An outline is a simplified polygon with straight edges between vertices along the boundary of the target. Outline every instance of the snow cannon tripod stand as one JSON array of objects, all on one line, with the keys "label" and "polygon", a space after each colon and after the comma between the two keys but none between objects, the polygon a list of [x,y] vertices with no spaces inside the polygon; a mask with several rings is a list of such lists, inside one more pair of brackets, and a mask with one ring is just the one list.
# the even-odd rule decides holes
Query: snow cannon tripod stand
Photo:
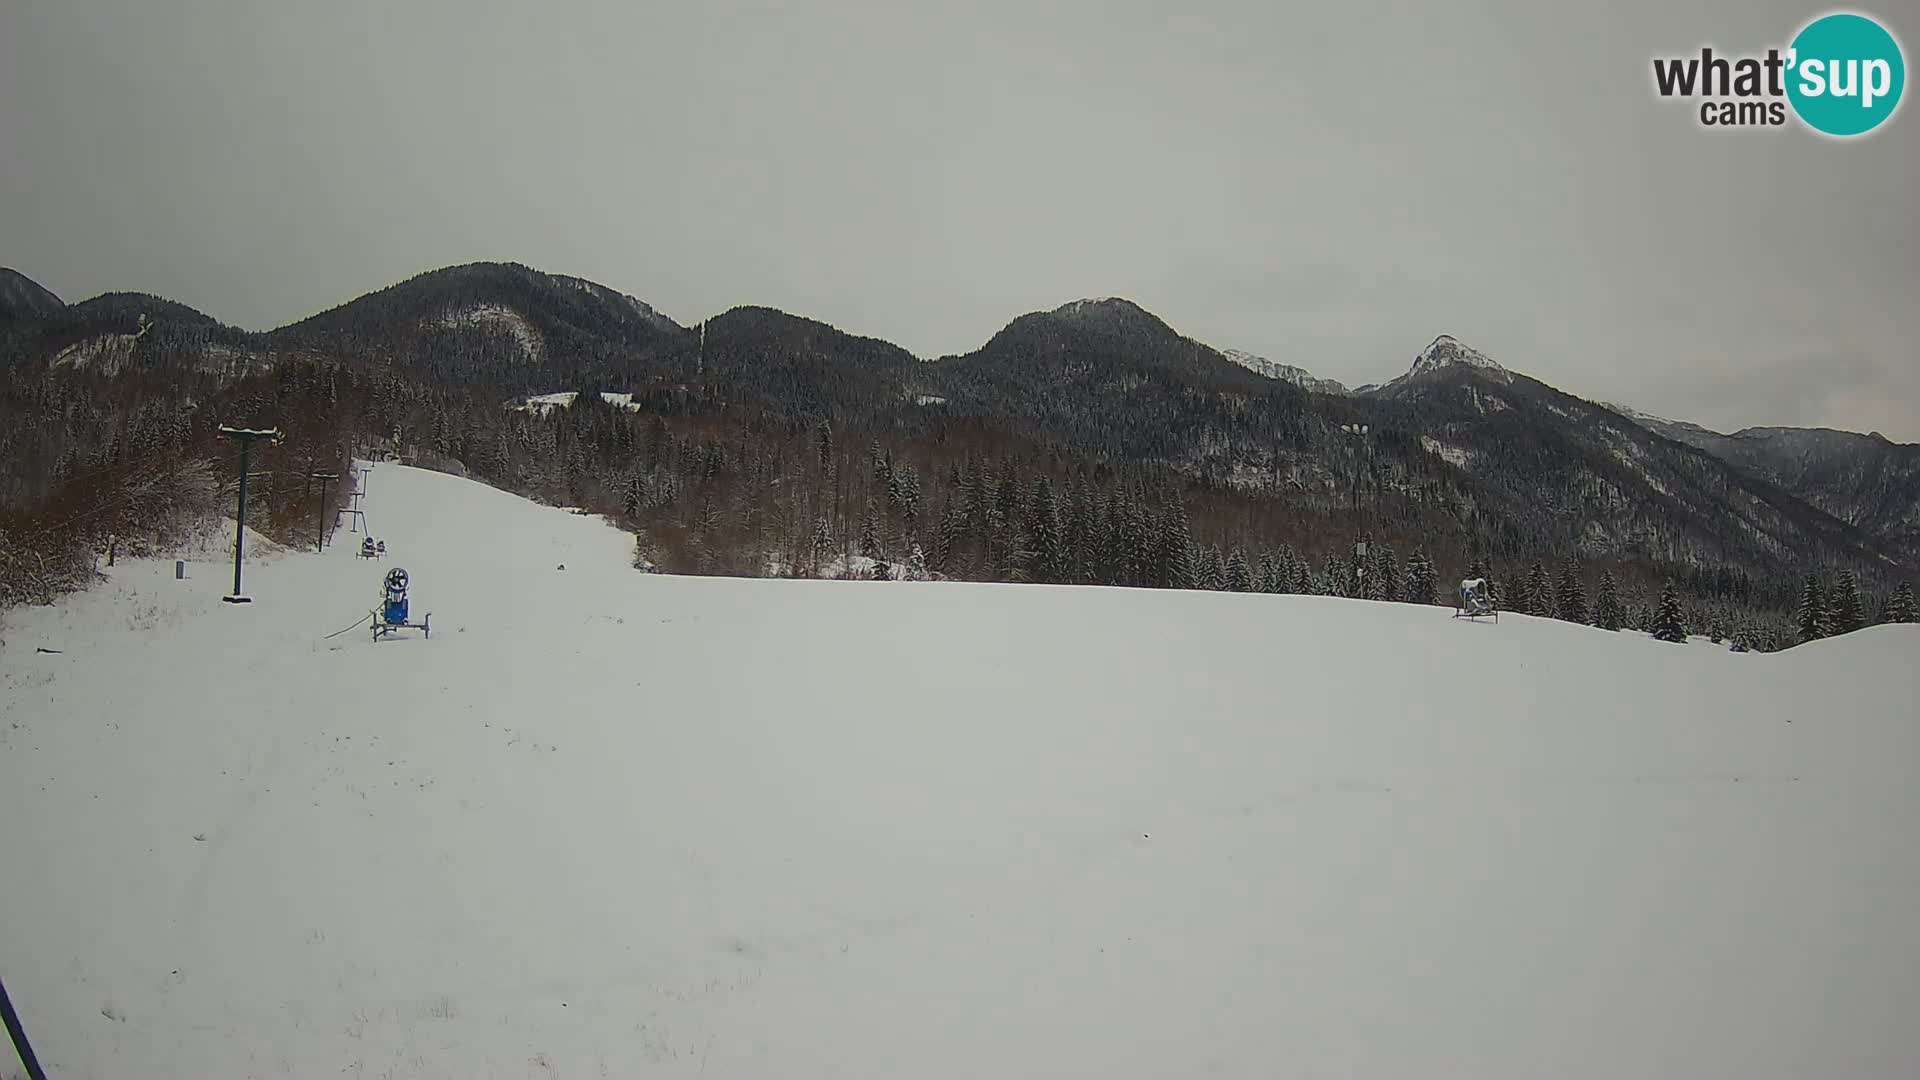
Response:
[{"label": "snow cannon tripod stand", "polygon": [[1454,617],[1459,618],[1476,619],[1482,617],[1491,617],[1497,622],[1498,610],[1491,596],[1484,579],[1475,578],[1461,581],[1459,589],[1459,596]]},{"label": "snow cannon tripod stand", "polygon": [[372,639],[376,641],[403,628],[421,628],[425,637],[430,638],[430,613],[423,617],[420,623],[409,622],[408,577],[406,570],[396,567],[385,574],[383,598],[380,607],[375,610],[372,625]]}]

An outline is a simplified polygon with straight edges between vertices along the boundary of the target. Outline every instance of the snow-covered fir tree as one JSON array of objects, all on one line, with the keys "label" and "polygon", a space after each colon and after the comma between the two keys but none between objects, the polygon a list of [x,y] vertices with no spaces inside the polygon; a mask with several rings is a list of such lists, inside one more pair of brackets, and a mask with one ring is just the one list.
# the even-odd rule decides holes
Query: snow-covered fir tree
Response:
[{"label": "snow-covered fir tree", "polygon": [[1577,562],[1570,558],[1562,566],[1556,592],[1555,615],[1560,619],[1579,624],[1585,624],[1588,616],[1584,587]]},{"label": "snow-covered fir tree", "polygon": [[1851,570],[1840,572],[1834,590],[1827,604],[1827,635],[1834,636],[1853,632],[1862,628],[1864,624],[1862,605],[1857,580]]},{"label": "snow-covered fir tree", "polygon": [[1280,562],[1272,551],[1262,553],[1255,575],[1255,590],[1264,593],[1278,593],[1283,591],[1281,575]]},{"label": "snow-covered fir tree", "polygon": [[1651,620],[1651,633],[1656,640],[1675,643],[1684,643],[1688,635],[1678,595],[1673,584],[1668,581],[1663,587],[1659,605]]},{"label": "snow-covered fir tree", "polygon": [[1193,543],[1189,532],[1187,516],[1183,505],[1176,500],[1163,513],[1160,534],[1159,587],[1187,589],[1195,588],[1197,575],[1194,563]]},{"label": "snow-covered fir tree", "polygon": [[1063,524],[1063,553],[1062,580],[1071,583],[1084,583],[1092,580],[1094,517],[1084,480],[1076,475],[1068,488]]},{"label": "snow-covered fir tree", "polygon": [[829,522],[825,515],[819,515],[815,520],[810,539],[809,550],[809,573],[816,576],[820,571],[820,564],[827,559],[834,546]]},{"label": "snow-covered fir tree", "polygon": [[1196,586],[1210,591],[1220,591],[1226,588],[1227,578],[1225,561],[1220,548],[1216,546],[1209,546],[1199,551],[1196,557],[1201,570],[1201,576]]},{"label": "snow-covered fir tree", "polygon": [[1437,571],[1424,549],[1417,549],[1409,562],[1403,599],[1408,603],[1432,605],[1437,603]]},{"label": "snow-covered fir tree", "polygon": [[1827,635],[1827,619],[1824,600],[1817,577],[1810,573],[1805,580],[1802,591],[1798,619],[1799,641],[1806,642],[1821,638]]},{"label": "snow-covered fir tree", "polygon": [[1916,611],[1915,596],[1911,582],[1902,582],[1892,596],[1885,609],[1885,621],[1889,623],[1910,624],[1920,620],[1920,611]]},{"label": "snow-covered fir tree", "polygon": [[1537,616],[1549,616],[1552,611],[1552,597],[1550,592],[1549,577],[1542,563],[1536,562],[1531,567],[1525,580],[1520,610],[1525,614]]},{"label": "snow-covered fir tree", "polygon": [[1366,583],[1366,592],[1369,599],[1384,601],[1397,599],[1401,581],[1397,555],[1390,545],[1381,542],[1370,549],[1369,558],[1371,564],[1368,571]]},{"label": "snow-covered fir tree", "polygon": [[1026,525],[1027,537],[1027,549],[1030,553],[1028,575],[1030,580],[1040,582],[1058,582],[1064,579],[1058,514],[1050,481],[1043,476],[1037,482],[1033,497],[1029,505]]},{"label": "snow-covered fir tree", "polygon": [[1248,592],[1253,590],[1253,576],[1244,553],[1240,548],[1234,547],[1227,559],[1224,573],[1226,589],[1236,592]]},{"label": "snow-covered fir tree", "polygon": [[951,570],[954,554],[962,539],[964,522],[958,499],[950,496],[944,505],[934,538],[932,565],[944,574]]},{"label": "snow-covered fir tree", "polygon": [[1624,616],[1616,582],[1611,570],[1603,570],[1593,611],[1593,625],[1606,630],[1619,631],[1624,621]]},{"label": "snow-covered fir tree", "polygon": [[1322,571],[1322,584],[1327,595],[1340,596],[1352,596],[1352,591],[1348,571],[1345,562],[1337,553],[1330,551],[1326,555]]}]

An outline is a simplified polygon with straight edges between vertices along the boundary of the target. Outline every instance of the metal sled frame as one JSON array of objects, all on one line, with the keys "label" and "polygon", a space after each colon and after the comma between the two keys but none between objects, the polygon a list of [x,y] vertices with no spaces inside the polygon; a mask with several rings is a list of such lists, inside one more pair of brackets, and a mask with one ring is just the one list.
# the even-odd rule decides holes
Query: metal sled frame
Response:
[{"label": "metal sled frame", "polygon": [[408,609],[407,593],[409,578],[405,570],[397,566],[387,572],[384,581],[384,592],[382,604],[373,610],[371,628],[372,640],[376,641],[401,629],[421,629],[426,637],[430,639],[430,611],[419,624],[406,620]]},{"label": "metal sled frame", "polygon": [[1497,624],[1498,609],[1491,606],[1483,608],[1469,608],[1457,606],[1453,617],[1474,620],[1481,618],[1492,618]]},{"label": "metal sled frame", "polygon": [[375,611],[372,623],[372,640],[377,641],[402,629],[421,629],[425,637],[430,638],[430,612],[420,622],[390,623],[384,621],[379,612]]}]

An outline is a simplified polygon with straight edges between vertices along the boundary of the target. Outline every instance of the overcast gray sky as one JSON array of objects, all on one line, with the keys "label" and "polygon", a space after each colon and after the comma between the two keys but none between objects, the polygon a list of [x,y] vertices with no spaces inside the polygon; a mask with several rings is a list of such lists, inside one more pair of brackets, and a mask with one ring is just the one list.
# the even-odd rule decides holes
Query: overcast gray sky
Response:
[{"label": "overcast gray sky", "polygon": [[[1651,93],[1651,57],[1780,45],[1821,7],[1767,0],[1618,0],[1604,4],[1370,2],[1292,6],[1259,0],[744,3],[623,0],[326,0],[7,0],[0,4],[0,258],[73,301],[106,290],[155,291],[247,328],[268,329],[438,265],[495,258],[600,280],[689,323],[739,303],[770,304],[935,356],[973,349],[1015,315],[1085,296],[1127,295],[1201,341],[1249,350],[1354,384],[1391,377],[1442,331],[1565,390],[1728,428],[1767,423],[1843,426],[1920,442],[1920,113],[1910,101],[1880,133],[1845,144],[1796,130],[1709,135],[1689,107]],[[1870,6],[1903,37],[1913,65],[1920,2]]]}]

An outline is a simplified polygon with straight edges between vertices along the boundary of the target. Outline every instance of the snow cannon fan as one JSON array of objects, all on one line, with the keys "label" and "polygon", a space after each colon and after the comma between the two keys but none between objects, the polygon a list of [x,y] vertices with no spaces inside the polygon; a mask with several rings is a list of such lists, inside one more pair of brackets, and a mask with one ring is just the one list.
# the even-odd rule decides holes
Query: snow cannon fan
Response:
[{"label": "snow cannon fan", "polygon": [[430,638],[430,612],[419,625],[409,622],[408,574],[404,569],[396,567],[385,574],[381,607],[376,611],[372,627],[372,637],[376,640],[401,628],[419,628]]},{"label": "snow cannon fan", "polygon": [[408,601],[407,594],[409,579],[405,570],[397,567],[388,572],[385,577],[383,617],[388,623],[403,624],[407,621],[408,609]]}]

